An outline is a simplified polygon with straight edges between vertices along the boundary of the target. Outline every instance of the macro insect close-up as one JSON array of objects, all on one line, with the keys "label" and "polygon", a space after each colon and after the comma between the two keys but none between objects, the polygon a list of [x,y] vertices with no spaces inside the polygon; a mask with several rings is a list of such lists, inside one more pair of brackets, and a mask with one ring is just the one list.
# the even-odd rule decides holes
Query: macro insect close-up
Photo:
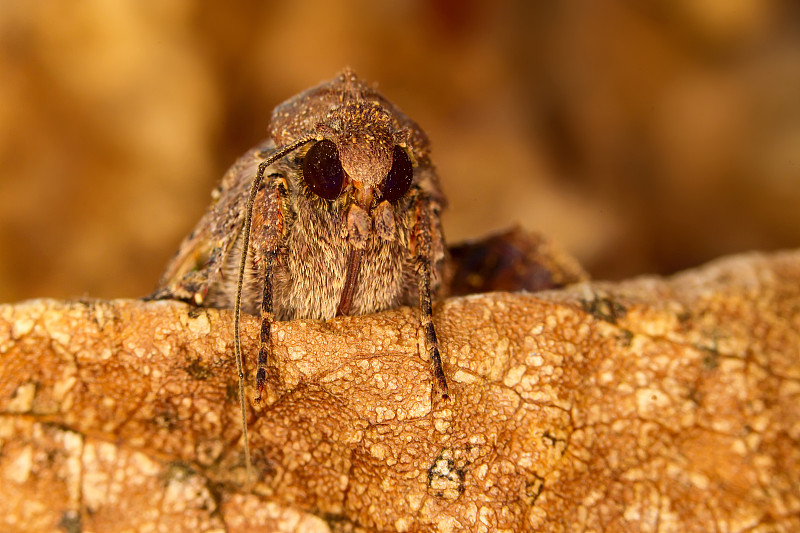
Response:
[{"label": "macro insect close-up", "polygon": [[0,19],[0,532],[162,531],[350,533],[800,531],[800,335],[800,166],[800,23],[797,0],[498,2],[150,2],[138,0],[67,3],[8,1]]},{"label": "macro insect close-up", "polygon": [[449,393],[432,316],[432,299],[442,288],[446,254],[439,215],[446,202],[429,154],[428,140],[420,127],[350,70],[345,70],[330,81],[310,89],[278,106],[274,111],[267,140],[244,155],[232,166],[214,193],[213,204],[170,261],[153,297],[182,299],[197,305],[235,309],[235,337],[244,430],[246,425],[242,358],[239,336],[239,313],[260,314],[262,322],[255,386],[255,403],[261,403],[268,383],[273,321],[304,318],[319,319],[372,313],[404,305],[419,306],[427,356],[432,366],[432,393],[446,399]]}]

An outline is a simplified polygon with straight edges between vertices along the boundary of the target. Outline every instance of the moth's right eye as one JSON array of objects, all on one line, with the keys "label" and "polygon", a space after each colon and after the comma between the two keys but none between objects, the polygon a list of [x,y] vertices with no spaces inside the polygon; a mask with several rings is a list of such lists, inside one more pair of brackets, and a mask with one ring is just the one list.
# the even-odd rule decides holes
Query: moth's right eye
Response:
[{"label": "moth's right eye", "polygon": [[302,165],[303,178],[306,184],[312,192],[323,199],[334,200],[342,193],[346,180],[346,175],[339,160],[338,151],[335,144],[329,140],[322,140],[313,145],[307,152]]}]

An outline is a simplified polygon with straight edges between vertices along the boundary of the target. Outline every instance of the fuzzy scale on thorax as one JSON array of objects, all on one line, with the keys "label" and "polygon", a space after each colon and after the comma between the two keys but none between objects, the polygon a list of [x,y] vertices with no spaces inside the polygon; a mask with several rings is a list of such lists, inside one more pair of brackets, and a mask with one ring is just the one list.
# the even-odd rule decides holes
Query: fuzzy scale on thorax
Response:
[{"label": "fuzzy scale on thorax", "polygon": [[[347,198],[333,203],[321,201],[306,192],[291,161],[275,164],[268,174],[285,179],[290,191],[284,215],[284,231],[274,264],[273,277],[273,313],[277,320],[308,319],[329,319],[335,316],[345,283],[348,255],[351,248],[345,221],[348,206]],[[402,305],[418,305],[418,293],[414,259],[409,245],[413,222],[409,198],[394,206],[395,238],[390,240],[382,238],[373,231],[369,236],[363,251],[350,315],[373,313]],[[259,246],[261,235],[268,232],[269,218],[258,214],[264,203],[259,201],[266,194],[263,189],[256,198],[254,221],[268,221],[253,227],[242,296],[242,311],[251,314],[260,314],[265,278],[262,268],[265,252]],[[216,307],[232,307],[241,252],[241,235],[223,264],[223,274],[210,289],[209,304]],[[434,282],[438,287],[439,269],[435,267]],[[441,244],[441,235],[435,239]]]},{"label": "fuzzy scale on thorax", "polygon": [[[340,221],[320,216],[316,224],[294,223],[287,237],[287,248],[292,251],[279,256],[274,277],[276,300],[282,304],[274,308],[277,320],[300,318],[328,319],[334,317],[344,288],[349,248],[347,237],[341,234]],[[396,241],[386,241],[373,234],[369,239],[363,253],[356,284],[351,314],[356,315],[380,311],[406,303],[412,303],[407,297],[410,283],[414,288],[413,262],[406,250]]]}]

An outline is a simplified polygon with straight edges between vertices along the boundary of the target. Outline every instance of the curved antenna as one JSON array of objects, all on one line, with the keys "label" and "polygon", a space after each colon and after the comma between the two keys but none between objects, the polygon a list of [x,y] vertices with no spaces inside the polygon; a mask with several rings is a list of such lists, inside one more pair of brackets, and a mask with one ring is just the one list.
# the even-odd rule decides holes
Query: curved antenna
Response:
[{"label": "curved antenna", "polygon": [[239,395],[246,464],[246,486],[250,487],[252,476],[252,466],[247,431],[247,424],[243,360],[241,349],[240,332],[241,299],[250,237],[252,218],[252,212],[256,195],[263,181],[266,168],[301,146],[314,139],[315,137],[307,136],[278,149],[259,163],[258,171],[251,187],[246,207],[241,256],[234,311],[234,335],[235,353],[238,375]]}]

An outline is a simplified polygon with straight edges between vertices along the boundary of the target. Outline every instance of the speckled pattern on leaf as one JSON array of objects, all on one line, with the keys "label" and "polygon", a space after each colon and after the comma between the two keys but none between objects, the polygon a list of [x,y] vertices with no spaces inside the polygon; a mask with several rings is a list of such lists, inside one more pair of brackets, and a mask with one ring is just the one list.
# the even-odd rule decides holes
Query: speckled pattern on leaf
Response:
[{"label": "speckled pattern on leaf", "polygon": [[[667,279],[643,278],[621,283],[583,283],[560,290],[533,294],[498,293],[449,299],[435,309],[453,400],[431,404],[428,363],[418,356],[417,319],[412,309],[331,320],[278,323],[275,328],[275,357],[283,387],[278,401],[251,416],[251,443],[259,479],[251,494],[243,491],[244,469],[238,417],[230,312],[191,308],[180,303],[128,301],[70,302],[43,300],[0,306],[0,530],[5,531],[572,531],[799,531],[800,522],[800,252],[730,257]],[[244,322],[244,348],[251,369],[259,320],[248,316]]]}]

